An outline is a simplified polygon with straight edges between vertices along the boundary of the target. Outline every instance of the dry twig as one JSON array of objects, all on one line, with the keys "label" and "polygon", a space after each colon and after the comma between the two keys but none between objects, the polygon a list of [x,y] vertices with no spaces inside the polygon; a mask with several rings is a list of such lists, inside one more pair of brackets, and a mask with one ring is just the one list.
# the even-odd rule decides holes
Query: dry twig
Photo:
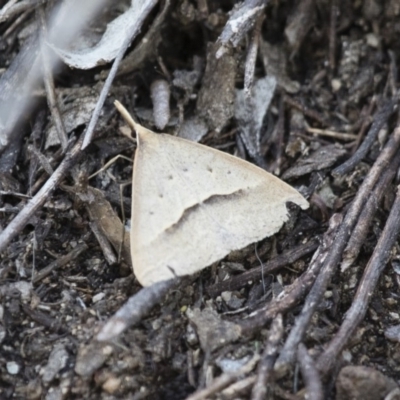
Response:
[{"label": "dry twig", "polygon": [[309,355],[307,350],[303,343],[300,343],[298,347],[297,354],[297,360],[300,365],[300,367],[307,392],[306,398],[310,400],[323,400],[324,396],[322,384],[320,376],[313,359]]},{"label": "dry twig", "polygon": [[4,251],[13,238],[17,236],[30,220],[37,210],[39,210],[48,199],[53,191],[61,181],[65,175],[77,161],[83,152],[80,149],[82,143],[80,139],[66,155],[65,158],[40,190],[26,205],[20,212],[8,225],[0,234],[0,252]]},{"label": "dry twig", "polygon": [[400,144],[400,127],[396,127],[395,131],[369,172],[359,190],[348,211],[325,260],[320,273],[307,297],[306,301],[300,314],[296,319],[295,325],[292,329],[279,358],[276,364],[276,368],[283,372],[293,362],[298,344],[301,342],[313,314],[322,297],[341,258],[350,236],[368,198],[376,182],[384,171],[386,170]]},{"label": "dry twig", "polygon": [[279,344],[283,334],[283,322],[282,315],[278,314],[271,324],[269,334],[262,357],[259,363],[257,373],[257,378],[252,391],[252,400],[262,400],[266,398],[268,383],[270,383],[273,377],[273,368],[279,348]]},{"label": "dry twig", "polygon": [[262,326],[275,317],[280,313],[284,313],[293,307],[304,297],[308,290],[314,282],[327,256],[327,253],[331,247],[335,236],[336,230],[341,220],[340,215],[335,215],[331,221],[330,229],[325,233],[321,244],[314,255],[307,270],[289,286],[285,287],[282,293],[271,301],[264,307],[254,312],[245,320],[238,322],[244,334],[252,332]]},{"label": "dry twig", "polygon": [[324,126],[327,124],[325,117],[316,111],[312,109],[309,108],[296,99],[285,94],[284,98],[284,102],[289,105],[299,110],[307,116],[315,120],[319,123]]},{"label": "dry twig", "polygon": [[361,161],[364,158],[375,141],[378,134],[380,130],[387,121],[397,106],[398,100],[398,94],[395,98],[385,101],[376,113],[373,119],[373,123],[368,132],[368,133],[363,142],[354,155],[344,163],[332,171],[332,176],[340,176],[344,175],[354,169]]},{"label": "dry twig", "polygon": [[4,5],[0,12],[0,23],[4,22],[13,17],[29,10],[31,10],[38,6],[47,2],[49,0],[24,0],[17,3],[15,0],[11,0],[5,5]]},{"label": "dry twig", "polygon": [[292,263],[316,250],[318,244],[316,240],[314,240],[291,249],[282,254],[275,257],[264,265],[253,268],[239,275],[225,281],[223,281],[208,287],[207,290],[210,296],[214,297],[224,291],[230,291],[240,289],[250,281],[257,279],[261,279],[261,274],[267,274],[275,271],[280,268]]},{"label": "dry twig", "polygon": [[351,236],[343,255],[343,259],[341,265],[341,270],[342,272],[349,268],[357,257],[364,243],[374,216],[382,197],[386,193],[387,189],[394,177],[400,164],[400,154],[398,154],[382,177],[377,183],[368,199]]},{"label": "dry twig", "polygon": [[60,268],[76,258],[83,252],[87,250],[88,246],[84,243],[78,245],[66,255],[59,258],[51,263],[46,267],[42,269],[33,277],[32,282],[35,284],[46,277],[52,273],[55,269]]},{"label": "dry twig", "polygon": [[96,220],[95,220],[91,222],[90,221],[89,225],[97,240],[103,253],[105,259],[109,265],[112,265],[117,263],[117,258],[113,250],[109,241],[104,233],[103,233]]},{"label": "dry twig", "polygon": [[[296,356],[297,348],[302,339],[307,328],[310,320],[319,302],[325,291],[325,289],[333,272],[332,267],[328,268],[325,263],[327,254],[330,252],[330,247],[333,243],[331,236],[329,241],[326,241],[325,250],[325,257],[322,261],[323,265],[311,290],[308,294],[304,305],[300,314],[296,319],[294,327],[292,328],[283,348],[275,365],[275,370],[277,370],[280,375],[284,374],[289,366],[294,362]],[[339,214],[334,214],[330,219],[328,232],[336,232],[337,229],[342,221],[342,216]]]},{"label": "dry twig", "polygon": [[213,381],[210,386],[204,389],[197,391],[191,395],[186,398],[186,400],[204,400],[208,398],[219,391],[220,391],[229,385],[233,382],[239,377],[248,373],[252,371],[260,358],[257,354],[246,364],[240,368],[236,371],[231,373],[224,373]]},{"label": "dry twig", "polygon": [[345,318],[338,332],[318,360],[317,367],[324,375],[328,373],[334,365],[337,360],[339,355],[348,342],[351,336],[364,318],[370,301],[373,295],[380,276],[386,266],[391,254],[391,250],[396,241],[400,231],[400,185],[397,190],[396,198],[389,215],[386,224],[373,253],[367,265],[350,308],[346,313]]},{"label": "dry twig", "polygon": [[353,141],[357,139],[357,135],[339,132],[331,131],[331,130],[308,127],[306,131],[317,135],[324,136],[344,141]]},{"label": "dry twig", "polygon": [[43,7],[40,7],[37,13],[40,24],[40,41],[41,57],[43,73],[43,79],[47,97],[48,105],[51,113],[58,137],[60,141],[63,152],[66,151],[68,144],[68,139],[64,124],[58,107],[52,70],[52,63],[49,58],[50,56],[46,43],[46,39],[48,36],[45,17],[45,13]]},{"label": "dry twig", "polygon": [[141,289],[138,293],[130,297],[128,301],[107,321],[98,334],[96,338],[99,341],[108,341],[115,338],[131,326],[139,322],[156,304],[160,303],[169,290],[175,287],[180,283],[181,279],[171,279],[173,280],[163,281]]}]

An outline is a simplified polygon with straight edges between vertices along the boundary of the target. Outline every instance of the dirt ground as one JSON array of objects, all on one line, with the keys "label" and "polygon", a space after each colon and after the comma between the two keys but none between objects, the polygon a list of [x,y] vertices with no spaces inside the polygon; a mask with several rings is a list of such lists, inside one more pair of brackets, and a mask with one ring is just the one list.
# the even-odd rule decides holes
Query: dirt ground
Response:
[{"label": "dirt ground", "polygon": [[[398,69],[400,54],[400,0],[358,0],[248,0],[239,3],[231,0],[123,1],[106,2],[97,15],[86,20],[83,30],[66,42],[47,39],[57,1],[0,1],[0,399],[253,399],[339,399],[400,399],[400,246],[397,239],[400,228],[400,196],[397,191],[400,148]],[[118,99],[138,122],[151,130],[176,135],[240,157],[278,176],[300,192],[311,203],[307,211],[289,203],[290,218],[276,235],[236,251],[196,274],[143,289],[132,272],[128,228],[131,218],[132,162],[137,144],[134,133],[113,106]],[[134,30],[122,24],[101,55],[98,44],[108,24],[129,11],[131,20],[139,18]],[[114,60],[133,39],[108,88],[106,81]],[[74,13],[57,21],[70,22],[79,16],[81,3],[73,0]],[[108,165],[117,154],[125,156]],[[132,295],[133,300],[115,316]],[[189,235],[197,240],[197,227]]]}]

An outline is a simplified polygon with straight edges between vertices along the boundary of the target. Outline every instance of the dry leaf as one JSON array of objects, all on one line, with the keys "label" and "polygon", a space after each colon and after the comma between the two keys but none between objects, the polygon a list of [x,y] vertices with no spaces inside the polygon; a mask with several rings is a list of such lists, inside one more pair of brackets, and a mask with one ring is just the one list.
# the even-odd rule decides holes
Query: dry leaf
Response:
[{"label": "dry leaf", "polygon": [[346,154],[346,150],[340,145],[336,144],[332,144],[320,148],[315,151],[309,156],[303,159],[301,159],[292,167],[285,171],[283,175],[283,179],[288,179],[297,178],[301,176],[305,175],[314,171],[319,171],[323,169],[328,168],[335,164],[338,160]]},{"label": "dry leaf", "polygon": [[[287,220],[289,215],[286,206],[287,201],[295,203],[304,209],[308,207],[308,202],[294,189],[276,177],[250,163],[215,149],[166,134],[156,134],[133,121],[128,115],[124,115],[138,134],[138,147],[135,158],[133,177],[131,248],[133,266],[136,277],[144,287],[160,281],[194,273],[221,259],[232,251],[276,233]],[[117,108],[121,111],[121,105],[116,101]]]},{"label": "dry leaf", "polygon": [[81,69],[90,69],[111,62],[117,55],[122,43],[125,39],[129,32],[131,35],[135,29],[138,33],[142,26],[143,22],[157,2],[153,0],[137,0],[131,2],[131,6],[127,11],[116,18],[109,24],[102,38],[98,44],[91,48],[79,51],[71,51],[59,48],[50,44],[53,49],[66,64],[72,68]]},{"label": "dry leaf", "polygon": [[207,46],[207,60],[201,88],[198,94],[196,106],[197,115],[205,120],[210,130],[214,130],[220,132],[228,123],[231,118],[234,114],[235,90],[235,80],[237,72],[237,60],[232,49],[226,52],[221,58],[217,59],[215,53],[219,45],[215,44]]},{"label": "dry leaf", "polygon": [[251,97],[246,96],[245,90],[236,90],[235,115],[239,126],[241,137],[251,157],[255,158],[259,156],[261,152],[260,147],[260,138],[263,121],[272,99],[275,92],[276,84],[276,79],[272,76],[268,76],[256,81],[251,91]]}]

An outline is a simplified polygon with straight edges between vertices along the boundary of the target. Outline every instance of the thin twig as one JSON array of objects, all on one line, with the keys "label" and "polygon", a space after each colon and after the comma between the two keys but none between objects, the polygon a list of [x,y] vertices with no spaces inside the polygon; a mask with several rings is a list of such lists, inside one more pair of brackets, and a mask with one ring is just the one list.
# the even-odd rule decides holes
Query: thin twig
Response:
[{"label": "thin twig", "polygon": [[272,300],[264,307],[250,314],[248,318],[237,323],[241,326],[243,334],[247,334],[251,333],[260,327],[265,325],[269,321],[274,318],[280,313],[284,313],[295,306],[305,295],[315,280],[323,264],[332,245],[335,236],[336,230],[341,221],[341,216],[337,214],[331,219],[331,225],[327,232],[325,233],[320,246],[314,254],[309,267],[305,272],[290,285],[284,288],[283,292],[277,297]]},{"label": "thin twig", "polygon": [[391,254],[391,250],[396,241],[400,231],[400,186],[398,186],[395,200],[389,215],[387,219],[386,224],[372,255],[367,265],[350,308],[345,314],[345,318],[338,332],[331,341],[326,349],[318,359],[317,367],[324,375],[328,373],[334,365],[340,353],[344,348],[352,335],[358,326],[364,319],[370,301],[373,295],[380,276],[385,268]]},{"label": "thin twig", "polygon": [[54,171],[50,163],[44,155],[33,145],[28,147],[28,149],[31,153],[37,159],[41,166],[48,175],[53,175]]},{"label": "thin twig", "polygon": [[249,393],[252,386],[254,385],[256,378],[254,375],[252,375],[239,380],[231,384],[226,388],[220,392],[220,396],[225,400],[236,400],[244,397],[242,396]]},{"label": "thin twig", "polygon": [[368,132],[368,133],[363,142],[353,156],[341,165],[336,168],[332,171],[332,175],[336,177],[341,176],[346,174],[355,168],[361,161],[366,155],[375,141],[378,134],[380,130],[387,121],[393,112],[394,112],[398,102],[398,94],[395,98],[385,101],[383,105],[379,109],[376,113],[373,119],[373,123]]},{"label": "thin twig", "polygon": [[350,236],[367,200],[369,197],[372,189],[382,173],[386,170],[400,144],[400,127],[397,127],[390,139],[372,167],[358,191],[342,223],[319,275],[306,299],[304,306],[292,329],[276,364],[276,368],[284,372],[294,360],[298,345],[302,340],[312,316],[317,306],[320,302],[341,258]]},{"label": "thin twig", "polygon": [[139,292],[129,298],[127,302],[107,321],[98,334],[96,338],[99,341],[109,341],[114,339],[131,326],[137,323],[157,304],[161,302],[169,290],[177,286],[181,280],[177,278],[165,281],[162,281],[147,287],[142,288]]},{"label": "thin twig", "polygon": [[[308,294],[304,305],[301,314],[296,318],[295,325],[292,329],[287,339],[278,359],[275,364],[275,369],[280,375],[284,374],[290,365],[294,362],[297,348],[303,337],[306,328],[317,304],[313,301],[319,301],[319,299],[325,290],[326,283],[330,276],[331,270],[325,267],[325,258],[322,262],[324,266],[320,271],[318,276],[311,290]],[[330,253],[330,248],[333,243],[333,238],[342,219],[341,214],[334,214],[330,219],[328,232],[330,233],[324,243],[325,249],[325,256]]]},{"label": "thin twig", "polygon": [[24,12],[12,23],[2,35],[3,40],[9,37],[17,28],[21,26],[22,22],[24,22],[31,14],[32,10],[28,10]]},{"label": "thin twig", "polygon": [[197,391],[191,395],[186,398],[186,400],[203,400],[207,399],[214,394],[220,391],[229,385],[233,382],[239,377],[248,373],[252,371],[260,358],[258,354],[255,354],[249,362],[240,368],[236,371],[231,373],[224,373],[213,381],[207,388]]},{"label": "thin twig", "polygon": [[30,199],[31,197],[31,196],[16,192],[10,191],[6,191],[0,190],[0,195],[3,196],[13,196],[17,197]]},{"label": "thin twig", "polygon": [[51,263],[46,267],[37,272],[33,278],[31,283],[35,284],[46,277],[52,273],[55,269],[60,268],[78,257],[80,254],[88,249],[88,246],[84,243],[78,245],[66,255],[59,258]]},{"label": "thin twig", "polygon": [[[96,220],[95,220],[91,222],[90,221],[89,225],[98,242],[103,253],[105,259],[108,265],[113,265],[117,263],[117,258],[113,250],[109,241],[105,235],[100,228]],[[121,245],[122,247],[123,240],[122,241]]]},{"label": "thin twig", "polygon": [[271,324],[269,334],[262,357],[259,363],[257,373],[257,378],[252,391],[252,400],[262,400],[266,398],[268,383],[270,383],[273,377],[273,368],[279,348],[279,344],[284,331],[283,326],[283,319],[281,314],[278,314]]},{"label": "thin twig", "polygon": [[29,316],[32,320],[41,325],[42,325],[51,331],[61,333],[66,333],[67,329],[65,325],[62,324],[62,321],[55,319],[51,316],[40,311],[32,309],[27,305],[22,302],[21,307],[25,314]]},{"label": "thin twig", "polygon": [[357,139],[352,147],[352,155],[356,152],[359,147],[361,142],[364,137],[368,127],[370,126],[373,121],[372,113],[376,105],[376,100],[377,102],[376,96],[372,96],[372,98],[368,107],[363,108],[361,112],[360,116],[356,124],[356,125],[360,126],[357,135]]},{"label": "thin twig", "polygon": [[39,210],[48,199],[53,191],[61,181],[65,175],[77,161],[82,152],[80,149],[82,143],[80,139],[66,155],[64,159],[44,185],[0,234],[0,252],[4,251],[13,238],[16,237],[29,221],[37,210]]},{"label": "thin twig", "polygon": [[305,115],[315,120],[324,126],[327,124],[325,117],[316,111],[307,107],[296,99],[291,97],[285,94],[284,98],[284,102],[289,105],[299,110]]},{"label": "thin twig", "polygon": [[324,398],[323,393],[323,388],[319,372],[316,367],[315,363],[311,356],[309,355],[307,350],[303,343],[300,343],[298,347],[297,354],[297,360],[300,366],[302,374],[303,380],[305,384],[307,392],[306,398],[309,400],[321,400]]},{"label": "thin twig", "polygon": [[343,255],[343,259],[341,265],[341,271],[343,272],[349,268],[357,257],[361,248],[365,242],[372,221],[381,199],[386,192],[388,186],[395,176],[400,162],[400,152],[395,158],[388,169],[377,183],[368,199],[368,200],[364,208],[354,229]]},{"label": "thin twig", "polygon": [[60,141],[63,152],[66,151],[68,144],[68,139],[66,131],[57,102],[57,98],[56,96],[53,76],[52,71],[52,63],[49,59],[50,55],[46,43],[46,39],[48,36],[46,25],[45,14],[43,7],[39,7],[37,14],[40,22],[40,39],[41,57],[43,73],[43,79],[47,97],[48,105],[51,113],[58,137]]},{"label": "thin twig", "polygon": [[243,273],[228,280],[220,282],[211,286],[206,289],[210,296],[214,297],[224,291],[230,291],[240,289],[250,281],[261,278],[261,273],[268,274],[277,270],[289,264],[293,263],[317,249],[318,245],[317,240],[313,240],[308,243],[300,245],[287,251],[283,254],[277,256],[262,266],[255,267],[250,270]]},{"label": "thin twig", "polygon": [[388,50],[388,54],[390,58],[390,73],[388,79],[388,85],[390,89],[392,96],[394,96],[396,92],[397,88],[398,74],[398,69],[396,59],[396,55],[392,50]]},{"label": "thin twig", "polygon": [[354,134],[343,133],[334,131],[309,127],[306,128],[307,131],[316,135],[324,136],[329,137],[340,140],[347,141],[352,141],[356,140],[358,136]]},{"label": "thin twig", "polygon": [[46,3],[49,0],[38,0],[34,1],[30,0],[21,1],[16,4],[15,5],[16,1],[10,0],[0,11],[0,23],[5,21],[28,10],[31,10],[38,6],[38,5]]},{"label": "thin twig", "polygon": [[275,161],[271,168],[274,173],[279,176],[281,175],[282,155],[284,146],[285,128],[286,117],[285,112],[284,96],[282,93],[279,100],[279,115],[277,123],[273,133],[273,137],[271,141],[275,146],[274,152],[275,156]]}]

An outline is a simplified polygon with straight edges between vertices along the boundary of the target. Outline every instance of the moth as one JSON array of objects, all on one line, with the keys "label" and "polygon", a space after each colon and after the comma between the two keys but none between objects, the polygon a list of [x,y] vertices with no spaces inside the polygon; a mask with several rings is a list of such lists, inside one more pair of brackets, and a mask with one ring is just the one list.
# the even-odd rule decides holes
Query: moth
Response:
[{"label": "moth", "polygon": [[134,161],[132,197],[131,253],[134,272],[140,283],[145,286],[176,277],[195,273],[223,258],[233,250],[237,250],[276,233],[288,219],[289,215],[286,204],[291,201],[305,210],[310,205],[299,192],[275,176],[252,164],[236,157],[206,146],[167,134],[157,134],[135,122],[119,102],[115,105],[137,134],[138,145]]}]

